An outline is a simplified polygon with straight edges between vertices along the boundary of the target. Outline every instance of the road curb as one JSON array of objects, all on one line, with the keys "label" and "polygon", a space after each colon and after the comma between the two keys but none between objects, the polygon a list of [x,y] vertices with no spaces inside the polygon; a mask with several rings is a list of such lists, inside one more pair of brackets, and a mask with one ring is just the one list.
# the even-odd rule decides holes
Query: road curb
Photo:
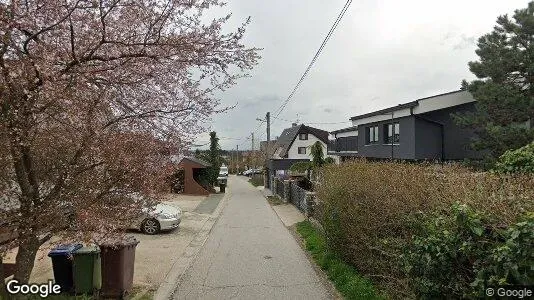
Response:
[{"label": "road curb", "polygon": [[172,299],[174,293],[180,284],[181,278],[186,271],[190,268],[200,252],[208,238],[213,227],[218,219],[228,200],[231,196],[231,191],[227,188],[227,192],[221,200],[213,213],[204,224],[200,230],[191,241],[185,249],[183,253],[176,261],[162,283],[157,290],[154,296],[153,300],[163,300]]}]

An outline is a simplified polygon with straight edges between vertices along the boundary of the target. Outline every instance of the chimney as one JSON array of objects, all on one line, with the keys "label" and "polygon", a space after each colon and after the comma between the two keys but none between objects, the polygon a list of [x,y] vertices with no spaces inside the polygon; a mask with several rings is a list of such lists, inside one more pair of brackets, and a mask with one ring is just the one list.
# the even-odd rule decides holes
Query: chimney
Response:
[{"label": "chimney", "polygon": [[297,123],[292,123],[292,127],[296,127],[297,125]]}]

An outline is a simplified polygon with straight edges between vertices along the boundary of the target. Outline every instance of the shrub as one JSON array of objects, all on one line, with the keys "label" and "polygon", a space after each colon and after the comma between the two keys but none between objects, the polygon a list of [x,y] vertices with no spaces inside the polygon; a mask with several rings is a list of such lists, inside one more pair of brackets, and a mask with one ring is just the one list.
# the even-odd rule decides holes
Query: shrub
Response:
[{"label": "shrub", "polygon": [[326,157],[324,160],[324,164],[334,164],[335,162],[334,158],[330,157]]},{"label": "shrub", "polygon": [[534,142],[515,150],[509,150],[499,157],[499,159],[496,164],[494,170],[500,173],[534,173]]},{"label": "shrub", "polygon": [[513,284],[532,285],[534,281],[534,270],[530,268],[534,263],[534,218],[530,217],[525,220],[515,224],[506,230],[496,227],[491,218],[483,216],[463,205],[453,205],[453,215],[446,217],[439,216],[428,223],[425,232],[413,239],[402,258],[405,270],[410,278],[411,285],[418,296],[427,299],[440,298],[444,296],[448,298],[476,298],[483,297],[486,285],[504,285]]},{"label": "shrub", "polygon": [[311,162],[297,162],[290,166],[290,171],[295,172],[303,173],[311,169],[312,167],[312,166]]},{"label": "shrub", "polygon": [[475,173],[456,165],[437,166],[428,164],[417,164],[386,162],[368,162],[360,160],[337,165],[328,165],[323,168],[320,182],[316,187],[317,198],[320,200],[316,212],[326,231],[328,246],[356,267],[358,271],[372,279],[390,294],[400,298],[413,298],[415,295],[402,263],[403,254],[412,241],[412,236],[424,236],[429,221],[439,216],[446,218],[455,214],[450,208],[456,203],[467,205],[480,215],[490,217],[495,227],[508,227],[517,222],[526,212],[534,210],[534,176],[503,176],[493,173]]}]

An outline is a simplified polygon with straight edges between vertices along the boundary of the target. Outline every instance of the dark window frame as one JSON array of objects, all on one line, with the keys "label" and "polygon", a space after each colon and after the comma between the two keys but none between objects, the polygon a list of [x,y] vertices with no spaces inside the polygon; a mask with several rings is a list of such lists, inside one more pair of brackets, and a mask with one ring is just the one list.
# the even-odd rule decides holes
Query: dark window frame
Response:
[{"label": "dark window frame", "polygon": [[[308,147],[298,147],[297,152],[298,150],[298,154],[307,154],[306,153],[306,148]],[[303,153],[301,151],[301,149],[303,149]]]},{"label": "dark window frame", "polygon": [[394,123],[390,123],[384,124],[384,143],[387,144],[396,144],[400,142],[400,126],[399,122],[392,122]]},{"label": "dark window frame", "polygon": [[379,141],[379,129],[378,125],[374,125],[372,126],[366,127],[365,131],[366,141],[366,145],[368,145],[377,144]]},{"label": "dark window frame", "polygon": [[[299,140],[308,140],[308,133],[299,133]],[[304,137],[304,138],[301,137],[305,136]]]}]

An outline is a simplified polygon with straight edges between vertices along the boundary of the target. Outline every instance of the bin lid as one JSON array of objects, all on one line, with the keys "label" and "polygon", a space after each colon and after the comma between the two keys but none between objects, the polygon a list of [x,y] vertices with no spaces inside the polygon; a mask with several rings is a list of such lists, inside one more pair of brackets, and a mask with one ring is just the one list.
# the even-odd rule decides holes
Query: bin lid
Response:
[{"label": "bin lid", "polygon": [[90,246],[81,247],[73,252],[74,255],[92,254],[96,254],[100,253],[100,249],[98,246],[94,245],[90,245]]},{"label": "bin lid", "polygon": [[72,252],[78,249],[82,248],[83,244],[63,244],[59,246],[58,246],[51,250],[48,254],[49,257],[56,256],[66,256],[72,254]]},{"label": "bin lid", "polygon": [[136,246],[140,242],[134,238],[136,237],[130,236],[128,236],[121,239],[115,240],[110,240],[100,243],[100,247],[103,248],[119,248],[131,246]]}]

